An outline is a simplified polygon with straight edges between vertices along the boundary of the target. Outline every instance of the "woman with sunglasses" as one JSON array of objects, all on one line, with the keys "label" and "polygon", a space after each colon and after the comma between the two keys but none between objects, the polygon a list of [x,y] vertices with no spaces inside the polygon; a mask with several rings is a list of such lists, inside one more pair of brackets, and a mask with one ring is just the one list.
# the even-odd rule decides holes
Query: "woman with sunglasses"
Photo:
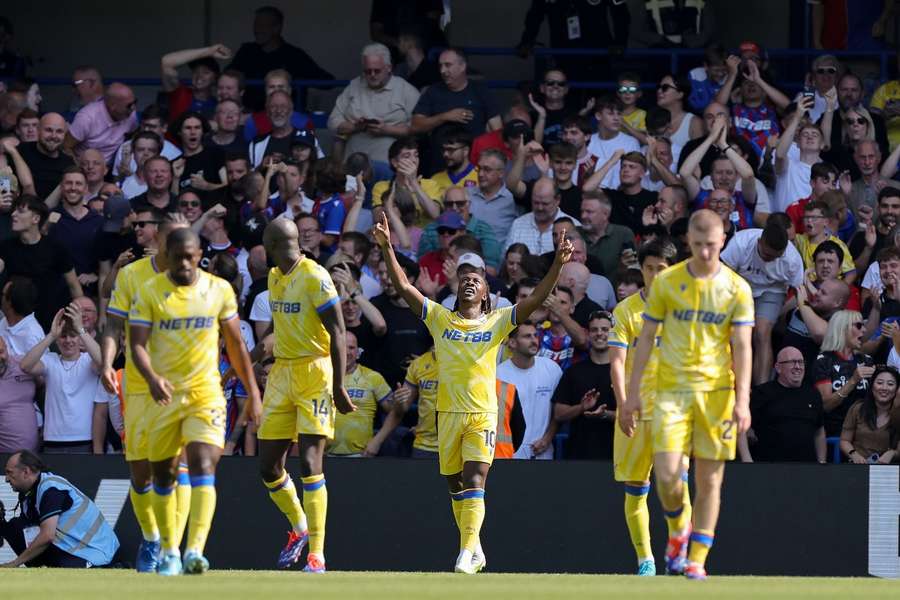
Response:
[{"label": "woman with sunglasses", "polygon": [[682,148],[691,140],[702,136],[704,132],[704,125],[702,120],[695,115],[684,110],[691,92],[691,84],[687,77],[668,74],[661,79],[656,94],[657,106],[669,110],[671,117],[669,128],[670,133],[669,137],[673,146]]},{"label": "woman with sunglasses", "polygon": [[853,464],[890,464],[896,461],[898,454],[898,432],[891,426],[891,415],[900,382],[900,375],[894,367],[879,364],[874,370],[871,388],[864,398],[851,406],[846,415],[840,437],[840,447],[843,454]]},{"label": "woman with sunglasses", "polygon": [[[864,140],[875,140],[875,127],[871,115],[867,109],[861,105],[847,110],[840,116],[835,112],[835,118],[842,118],[841,137],[841,146],[832,147],[822,154],[822,159],[835,165],[840,172],[849,171],[851,177],[854,181],[862,176],[853,157],[857,144]],[[825,138],[826,144],[830,139],[830,133],[826,132]],[[886,166],[891,162],[886,160],[884,164]],[[896,159],[893,163],[896,172]]]},{"label": "woman with sunglasses", "polygon": [[822,398],[825,415],[825,425],[826,435],[830,437],[840,435],[844,420],[850,407],[857,401],[865,397],[869,389],[869,379],[874,372],[873,361],[869,355],[860,352],[865,332],[865,323],[860,313],[856,311],[841,310],[831,315],[821,346],[821,351],[813,366],[813,381]]}]

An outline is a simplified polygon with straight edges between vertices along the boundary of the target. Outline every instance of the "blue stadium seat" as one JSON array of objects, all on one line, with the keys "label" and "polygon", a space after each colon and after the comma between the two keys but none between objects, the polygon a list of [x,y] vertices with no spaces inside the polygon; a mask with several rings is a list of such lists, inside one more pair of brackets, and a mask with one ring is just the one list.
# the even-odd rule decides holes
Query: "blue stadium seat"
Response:
[{"label": "blue stadium seat", "polygon": [[832,457],[831,462],[836,464],[841,462],[840,437],[827,437],[826,440],[827,445],[831,450]]}]

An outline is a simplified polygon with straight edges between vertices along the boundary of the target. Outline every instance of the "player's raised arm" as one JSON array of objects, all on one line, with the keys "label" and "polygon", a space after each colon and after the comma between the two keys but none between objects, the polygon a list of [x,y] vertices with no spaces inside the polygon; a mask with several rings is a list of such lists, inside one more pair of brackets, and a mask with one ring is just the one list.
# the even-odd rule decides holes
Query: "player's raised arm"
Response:
[{"label": "player's raised arm", "polygon": [[559,278],[562,266],[571,259],[574,250],[574,246],[571,241],[565,238],[564,233],[560,233],[561,238],[558,244],[554,260],[548,272],[535,288],[530,296],[516,304],[516,322],[521,323],[525,322],[536,309],[540,307],[556,286]]},{"label": "player's raised arm", "polygon": [[[381,250],[390,279],[398,293],[407,303],[414,314],[421,316],[425,300],[424,296],[408,280],[403,270],[399,264],[390,242],[390,233],[387,216],[383,214],[380,222],[375,225],[373,232],[375,239]],[[557,268],[554,284],[559,275],[559,268]],[[552,288],[552,284],[545,294],[544,299]]]},{"label": "player's raised arm", "polygon": [[224,338],[227,354],[232,366],[248,394],[248,397],[241,420],[245,419],[258,427],[262,413],[262,401],[248,351],[240,333],[239,320],[237,317],[220,321],[221,333]]}]

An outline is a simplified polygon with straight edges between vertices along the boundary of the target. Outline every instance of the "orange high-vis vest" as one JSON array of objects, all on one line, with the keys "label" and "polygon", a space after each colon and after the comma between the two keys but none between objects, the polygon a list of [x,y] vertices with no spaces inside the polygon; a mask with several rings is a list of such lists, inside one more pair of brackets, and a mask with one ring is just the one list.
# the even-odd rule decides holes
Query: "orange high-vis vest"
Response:
[{"label": "orange high-vis vest", "polygon": [[496,389],[498,401],[498,420],[495,451],[495,458],[512,459],[515,451],[513,441],[510,420],[514,405],[516,394],[515,384],[504,382],[498,379],[496,382]]}]

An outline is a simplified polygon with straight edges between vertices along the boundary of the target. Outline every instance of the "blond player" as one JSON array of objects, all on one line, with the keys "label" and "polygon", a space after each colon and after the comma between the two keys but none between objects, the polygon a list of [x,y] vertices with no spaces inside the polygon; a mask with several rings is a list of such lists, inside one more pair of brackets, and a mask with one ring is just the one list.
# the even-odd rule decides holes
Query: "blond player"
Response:
[{"label": "blond player", "polygon": [[[125,326],[132,303],[142,285],[166,269],[165,238],[171,230],[189,226],[186,220],[172,220],[156,209],[138,210],[150,216],[152,220],[135,222],[133,227],[148,230],[155,226],[158,252],[155,256],[145,256],[123,267],[118,271],[107,310],[107,321],[101,339],[102,366],[101,381],[109,393],[116,393],[117,379],[113,363],[117,355],[120,336],[125,335],[125,364],[123,382],[125,429],[125,457],[131,473],[130,497],[134,513],[139,524],[143,538],[138,550],[136,568],[138,572],[156,572],[160,546],[159,533],[151,502],[151,475],[147,443],[147,410],[152,402],[147,384],[135,367],[129,345],[129,333]],[[190,487],[185,465],[179,465],[177,496],[179,531],[183,531],[190,505]]]},{"label": "blond player", "polygon": [[[309,551],[304,572],[325,573],[324,543],[328,496],[323,469],[323,458],[327,440],[334,437],[335,409],[348,414],[356,409],[344,387],[345,361],[345,328],[338,294],[327,271],[300,252],[298,228],[289,219],[277,219],[266,227],[263,238],[267,255],[276,266],[270,270],[268,281],[274,338],[275,363],[267,379],[262,420],[258,433],[261,476],[272,500],[287,518],[292,528],[286,545],[279,555],[278,567],[286,568],[296,563],[308,542]],[[299,438],[300,466],[303,495],[302,507],[295,487],[285,468],[287,455],[294,440]],[[264,353],[270,343],[266,342],[255,348],[254,358]]]},{"label": "blond player", "polygon": [[[616,481],[624,483],[625,498],[624,507],[626,522],[638,562],[638,575],[651,576],[657,574],[650,541],[649,514],[647,499],[650,487],[650,477],[653,461],[651,426],[653,397],[655,393],[658,350],[655,346],[649,359],[642,367],[642,411],[633,436],[627,437],[619,427],[615,427],[613,456]],[[613,313],[614,325],[609,337],[611,383],[619,406],[626,405],[626,383],[635,367],[633,347],[643,326],[643,314],[645,310],[646,294],[657,274],[674,263],[676,252],[674,245],[667,241],[654,240],[640,246],[638,257],[645,288],[617,304]],[[690,507],[688,493],[685,485],[685,507],[674,518],[681,522],[673,524],[674,530],[684,530],[690,522]],[[667,554],[667,573],[682,574],[685,556],[680,555],[670,560]]]},{"label": "blond player", "polygon": [[436,406],[440,472],[447,480],[455,519],[460,532],[460,549],[454,571],[473,575],[487,564],[478,538],[484,518],[484,485],[494,454],[497,428],[496,361],[499,346],[520,321],[524,322],[547,297],[556,284],[563,264],[571,258],[573,247],[570,241],[561,239],[555,259],[547,274],[531,295],[514,306],[493,310],[482,258],[470,253],[460,256],[457,262],[457,302],[453,312],[425,297],[408,281],[394,254],[386,214],[375,227],[374,236],[381,249],[392,284],[416,315],[420,315],[433,336],[440,375]]},{"label": "blond player", "polygon": [[[650,358],[660,323],[662,330],[652,426],[655,477],[661,504],[668,517],[684,509],[683,457],[689,455],[694,458],[696,497],[685,576],[692,579],[706,579],[705,561],[714,538],[714,530],[718,518],[724,461],[734,459],[737,437],[750,426],[749,393],[752,366],[751,337],[754,320],[754,307],[750,285],[718,260],[725,238],[721,219],[710,210],[696,211],[690,218],[688,233],[691,258],[668,269],[657,276],[650,288],[644,315],[645,322],[635,348],[634,364],[646,364]],[[642,371],[632,370],[620,422],[627,436],[633,435],[642,405]],[[669,519],[669,547],[679,551],[689,541],[685,533],[673,529],[674,520]]]},{"label": "blond player", "polygon": [[[245,407],[247,417],[257,423],[262,409],[259,393],[247,350],[240,333],[236,299],[230,284],[199,269],[202,252],[198,236],[190,230],[182,228],[170,232],[165,239],[167,270],[146,282],[138,292],[129,312],[130,347],[135,366],[146,381],[154,403],[148,408],[148,457],[151,463],[153,507],[161,538],[161,555],[158,571],[161,575],[196,574],[205,572],[210,566],[203,553],[215,510],[215,470],[225,442],[225,402],[218,369],[220,330],[233,366],[249,394]],[[182,562],[179,550],[181,540],[177,530],[174,492],[179,455],[185,447],[192,490],[186,551]]]}]

